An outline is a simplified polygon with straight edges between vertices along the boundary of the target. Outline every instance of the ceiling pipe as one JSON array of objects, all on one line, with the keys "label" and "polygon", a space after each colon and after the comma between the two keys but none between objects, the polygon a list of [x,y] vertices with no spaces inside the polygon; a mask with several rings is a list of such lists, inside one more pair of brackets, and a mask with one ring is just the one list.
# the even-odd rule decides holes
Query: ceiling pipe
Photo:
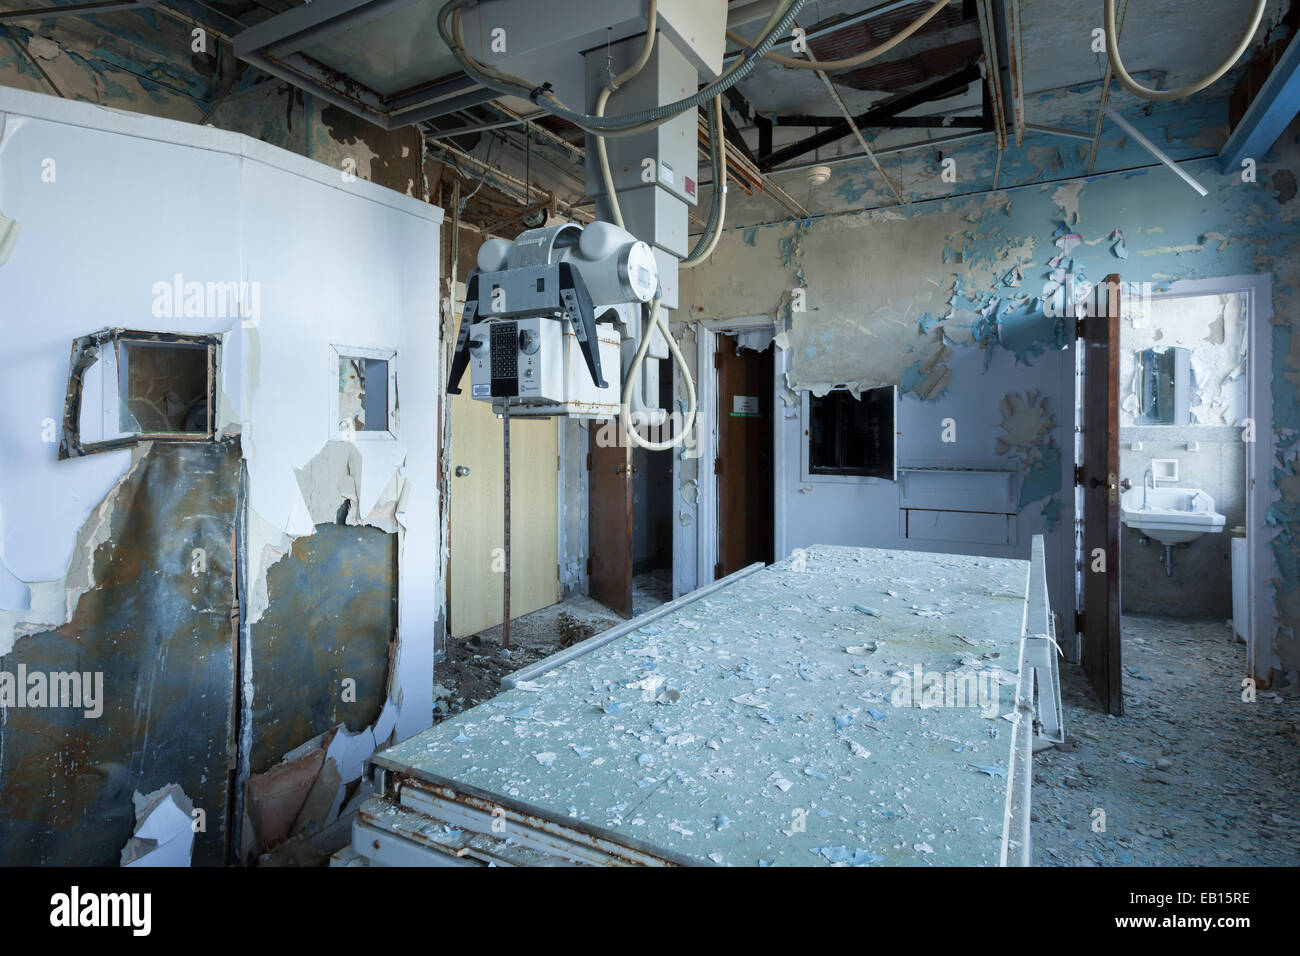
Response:
[{"label": "ceiling pipe", "polygon": [[[1108,100],[1113,77],[1113,67],[1108,56],[1103,78],[1097,117],[1086,169],[1089,174],[1093,172],[1097,155],[1099,148],[1100,138],[1107,112]],[[1116,32],[1117,36],[1122,33],[1125,18],[1127,10],[1128,0],[1123,0],[1118,16]]]},{"label": "ceiling pipe", "polygon": [[1006,119],[1000,79],[1001,71],[997,53],[995,29],[995,19],[993,15],[992,0],[976,0],[985,69],[985,80],[992,104],[996,137],[999,151],[1006,146]]},{"label": "ceiling pipe", "polygon": [[1086,141],[1092,141],[1094,138],[1093,134],[1046,125],[1026,123],[1025,129],[1057,136],[1076,139]]},{"label": "ceiling pipe", "polygon": [[1106,114],[1129,135],[1157,159],[1168,167],[1204,198],[1208,194],[1208,189],[1202,185],[1126,120],[1115,111],[1111,110]]},{"label": "ceiling pipe", "polygon": [[1020,0],[1007,0],[1008,21],[1009,65],[1011,88],[1011,106],[1016,146],[1020,148],[1023,144],[1024,118],[1024,89],[1022,35],[1020,8]]}]

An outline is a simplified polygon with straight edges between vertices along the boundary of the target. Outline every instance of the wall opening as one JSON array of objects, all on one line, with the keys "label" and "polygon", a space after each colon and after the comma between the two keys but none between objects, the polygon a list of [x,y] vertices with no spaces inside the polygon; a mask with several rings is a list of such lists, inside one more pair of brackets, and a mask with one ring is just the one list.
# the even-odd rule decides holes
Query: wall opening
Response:
[{"label": "wall opening", "polygon": [[332,427],[346,440],[396,437],[397,423],[396,356],[392,351],[340,346],[333,346],[334,367],[337,371],[337,382],[332,398]]},{"label": "wall opening", "polygon": [[895,433],[893,388],[885,387],[865,390],[858,398],[846,390],[834,390],[823,396],[811,395],[809,403],[808,450],[808,473],[818,475],[846,475],[894,479],[895,472]]},{"label": "wall opening", "polygon": [[74,340],[59,455],[61,459],[127,447],[142,441],[215,441],[216,390],[219,337],[106,329]]}]

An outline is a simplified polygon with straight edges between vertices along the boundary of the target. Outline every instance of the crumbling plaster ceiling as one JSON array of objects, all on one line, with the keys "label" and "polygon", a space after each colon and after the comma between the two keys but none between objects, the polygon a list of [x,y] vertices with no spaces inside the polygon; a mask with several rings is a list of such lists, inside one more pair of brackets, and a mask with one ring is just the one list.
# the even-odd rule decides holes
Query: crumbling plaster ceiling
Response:
[{"label": "crumbling plaster ceiling", "polygon": [[[1092,50],[1092,31],[1102,23],[1102,0],[1036,0],[1022,4],[1023,67],[1027,121],[1051,126],[1071,120],[1088,128],[1096,119],[1080,108],[1081,102],[1098,97],[1096,88],[1105,70],[1105,57]],[[1129,70],[1174,86],[1195,78],[1220,58],[1240,32],[1248,7],[1244,0],[1208,0],[1194,5],[1174,0],[1129,0],[1123,32],[1123,48]],[[142,75],[147,74],[158,28],[176,26],[175,21],[147,9],[10,24],[17,36],[78,37],[81,55],[121,69],[136,49]],[[481,160],[494,140],[493,163],[518,180],[527,177],[541,190],[554,190],[563,201],[580,201],[584,175],[580,155],[550,143],[534,142],[531,159],[525,155],[523,131],[517,127],[482,135],[468,148]],[[737,87],[754,110],[766,115],[798,113],[833,116],[836,109],[815,74],[762,61],[752,76]],[[954,0],[937,19],[871,64],[871,68],[912,61],[978,37],[976,21],[964,19],[961,0]],[[845,35],[858,28],[842,30],[837,48],[828,47],[835,35],[816,36],[817,27],[885,5],[882,0],[817,0],[805,4],[797,22],[813,33],[812,50],[819,55],[841,55]],[[249,26],[296,5],[299,0],[213,0],[204,7]],[[975,82],[960,94],[907,111],[901,115],[952,114],[977,115],[981,106],[981,84]],[[863,129],[869,141],[881,148],[945,137],[949,129]],[[849,109],[856,113],[907,88],[859,89],[840,76],[837,86]],[[785,213],[766,199],[732,195],[734,212],[747,207],[747,222],[765,208],[767,218],[782,218]],[[851,135],[803,158],[808,161],[861,152]],[[173,61],[167,68],[173,77],[187,66],[198,74],[197,89],[215,87],[207,65]],[[775,147],[808,136],[809,127],[776,127],[772,136]],[[788,189],[803,188],[802,170],[775,174],[776,180]],[[1288,8],[1291,0],[1269,0],[1266,23],[1275,22]],[[751,148],[757,147],[757,129],[733,114]],[[909,19],[926,8],[924,1],[885,15]],[[482,168],[464,162],[462,170],[469,188],[480,179]],[[763,25],[761,19],[736,27],[738,34],[752,38]],[[814,215],[834,207],[800,195]],[[21,0],[0,0],[0,11],[27,5]],[[532,112],[532,104],[513,101],[515,112]],[[1225,96],[1230,83],[1225,79],[1211,91]],[[946,156],[964,147],[960,144],[945,147]],[[1254,40],[1262,44],[1264,30]],[[789,44],[777,48],[789,54]]]},{"label": "crumbling plaster ceiling", "polygon": [[[1245,0],[1128,0],[1120,46],[1125,65],[1133,75],[1146,71],[1164,71],[1163,88],[1174,88],[1203,77],[1209,68],[1221,61],[1240,38],[1254,4]],[[1105,72],[1105,56],[1091,52],[1091,31],[1102,25],[1103,0],[1035,0],[1022,4],[1023,58],[1026,96],[1077,83],[1099,81]],[[1269,0],[1264,23],[1273,23],[1287,12],[1291,0]],[[1265,33],[1261,28],[1252,47],[1262,45]]]}]

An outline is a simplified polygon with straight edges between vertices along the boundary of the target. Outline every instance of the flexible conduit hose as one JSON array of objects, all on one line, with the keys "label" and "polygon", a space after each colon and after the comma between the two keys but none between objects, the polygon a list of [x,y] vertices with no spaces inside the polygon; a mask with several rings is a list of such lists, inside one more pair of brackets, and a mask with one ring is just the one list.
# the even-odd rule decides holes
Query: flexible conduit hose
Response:
[{"label": "flexible conduit hose", "polygon": [[439,11],[438,22],[439,33],[468,75],[485,87],[500,93],[529,99],[556,115],[593,134],[628,135],[658,126],[680,113],[693,109],[731,88],[752,73],[758,61],[790,28],[806,0],[793,0],[775,23],[732,69],[692,95],[674,102],[616,117],[604,117],[572,110],[544,86],[530,86],[525,80],[491,69],[473,59],[464,46],[459,27],[461,10],[481,0],[450,0]]},{"label": "flexible conduit hose", "polygon": [[[693,376],[659,308],[659,298],[655,297],[651,307],[650,320],[643,331],[642,341],[628,369],[622,397],[622,414],[624,429],[632,443],[652,451],[667,450],[681,444],[694,425],[697,408]],[[643,438],[637,431],[629,413],[631,395],[649,346],[650,338],[656,328],[660,331],[679,370],[687,391],[688,405],[683,427],[674,437],[657,443]],[[715,95],[710,124],[710,148],[715,180],[710,216],[703,234],[689,256],[680,263],[681,268],[692,268],[710,257],[719,240],[725,215],[727,172],[725,151],[722,145],[722,99]],[[607,178],[606,183],[612,196],[612,185]]]},{"label": "flexible conduit hose", "polygon": [[1264,16],[1267,0],[1257,0],[1249,28],[1231,54],[1203,80],[1174,90],[1155,90],[1138,84],[1123,66],[1118,47],[1115,0],[1104,0],[1105,41],[1109,60],[1116,77],[1128,92],[1145,99],[1156,101],[1167,101],[1185,97],[1205,89],[1228,72],[1247,49]]},{"label": "flexible conduit hose", "polygon": [[[595,116],[603,117],[610,94],[638,75],[648,61],[654,45],[657,26],[657,0],[649,0],[647,14],[647,29],[641,53],[633,64],[626,70],[614,76],[611,84],[602,89],[595,106]],[[620,228],[625,228],[621,210],[613,183],[604,136],[596,134],[595,138],[600,170],[606,191],[612,219]]]},{"label": "flexible conduit hose", "polygon": [[[907,27],[881,45],[861,52],[851,57],[827,61],[789,57],[769,51],[763,54],[766,58],[782,65],[793,68],[819,70],[825,72],[843,71],[857,67],[887,52],[917,31],[942,10],[951,0],[938,0]],[[726,35],[733,42],[744,45],[746,40],[729,30]]]},{"label": "flexible conduit hose", "polygon": [[[652,451],[668,450],[680,444],[693,428],[696,416],[696,394],[693,379],[689,372],[689,368],[660,311],[660,301],[657,296],[650,305],[650,318],[643,331],[642,339],[629,370],[624,386],[622,398],[622,415],[624,430],[633,444]],[[656,328],[660,330],[675,362],[682,371],[688,399],[688,408],[683,426],[676,436],[669,440],[655,442],[645,439],[636,432],[629,413],[630,399],[637,372],[644,360],[653,332]]]},{"label": "flexible conduit hose", "polygon": [[704,232],[687,258],[681,261],[680,268],[692,268],[707,259],[716,246],[721,234],[725,215],[728,173],[723,137],[722,102],[721,96],[715,96],[710,122],[710,151],[715,180],[709,217]]}]

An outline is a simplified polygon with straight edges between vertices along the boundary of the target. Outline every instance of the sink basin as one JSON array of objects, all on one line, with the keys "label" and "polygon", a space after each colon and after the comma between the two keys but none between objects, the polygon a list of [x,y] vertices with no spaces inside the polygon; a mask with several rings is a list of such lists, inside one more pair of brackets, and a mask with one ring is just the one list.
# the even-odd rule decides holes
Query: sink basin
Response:
[{"label": "sink basin", "polygon": [[1144,488],[1134,486],[1121,494],[1121,519],[1124,524],[1165,545],[1181,544],[1194,540],[1203,534],[1221,532],[1225,524],[1225,516],[1216,512],[1214,499],[1203,490],[1192,488],[1146,488],[1144,505]]}]

